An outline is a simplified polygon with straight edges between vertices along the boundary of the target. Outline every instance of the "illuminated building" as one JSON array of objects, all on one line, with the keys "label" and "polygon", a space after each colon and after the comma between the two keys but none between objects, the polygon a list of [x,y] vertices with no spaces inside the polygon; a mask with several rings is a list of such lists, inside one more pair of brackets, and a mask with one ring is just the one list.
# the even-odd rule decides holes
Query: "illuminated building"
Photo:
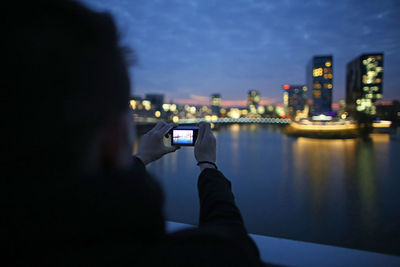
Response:
[{"label": "illuminated building", "polygon": [[139,110],[143,108],[141,104],[142,99],[140,99],[142,98],[138,96],[134,96],[130,98],[130,105],[132,109],[132,110],[136,110],[140,109]]},{"label": "illuminated building", "polygon": [[146,94],[145,97],[146,100],[150,101],[153,106],[155,110],[161,111],[164,103],[164,95],[162,94]]},{"label": "illuminated building", "polygon": [[251,113],[257,113],[257,109],[260,101],[260,94],[258,91],[254,90],[249,90],[248,95],[248,109],[250,112]]},{"label": "illuminated building", "polygon": [[331,55],[327,55],[325,56],[314,56],[307,65],[306,75],[307,87],[309,90],[309,94],[311,94],[312,104],[310,112],[314,115],[325,114],[330,113],[332,110],[331,104],[332,106],[333,74],[333,59]]},{"label": "illuminated building", "polygon": [[347,109],[351,115],[357,111],[372,115],[376,115],[376,101],[382,99],[383,95],[382,87],[383,83],[383,53],[376,53],[372,54],[364,54],[356,58],[347,64],[346,71],[346,101]]},{"label": "illuminated building", "polygon": [[283,85],[284,92],[284,96],[283,97],[286,113],[287,114],[288,114],[293,118],[295,117],[296,113],[303,111],[305,107],[306,103],[306,97],[307,87],[304,85],[292,85],[287,84]]},{"label": "illuminated building", "polygon": [[219,94],[214,94],[212,95],[211,96],[211,109],[213,114],[219,115],[220,111],[221,101],[221,95]]}]

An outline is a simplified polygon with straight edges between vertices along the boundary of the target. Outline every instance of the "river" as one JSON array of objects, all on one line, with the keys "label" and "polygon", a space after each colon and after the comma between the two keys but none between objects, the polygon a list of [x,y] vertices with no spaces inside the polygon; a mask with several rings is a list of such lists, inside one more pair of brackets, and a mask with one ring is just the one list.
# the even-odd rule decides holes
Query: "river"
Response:
[{"label": "river", "polygon": [[[381,134],[372,134],[370,142],[357,139],[335,140],[327,140],[289,137],[282,133],[282,128],[271,125],[239,125],[235,124],[221,127],[213,132],[217,139],[217,164],[219,168],[232,183],[232,189],[248,230],[251,233],[304,241],[361,249],[400,255],[400,141],[390,141],[389,135]],[[193,147],[183,147],[175,153],[167,155],[160,160],[149,165],[149,170],[162,184],[165,194],[165,213],[168,220],[192,224],[198,224],[199,204],[197,192],[197,180],[199,173],[193,153]]]}]

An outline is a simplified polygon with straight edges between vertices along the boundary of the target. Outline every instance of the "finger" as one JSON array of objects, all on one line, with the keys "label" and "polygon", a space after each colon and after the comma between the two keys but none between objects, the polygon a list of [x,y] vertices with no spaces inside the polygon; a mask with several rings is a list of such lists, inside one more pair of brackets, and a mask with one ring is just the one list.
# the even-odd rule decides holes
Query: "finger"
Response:
[{"label": "finger", "polygon": [[166,123],[163,127],[158,130],[158,132],[161,133],[159,134],[163,136],[166,135],[174,126],[175,128],[175,124],[171,123],[167,124]]},{"label": "finger", "polygon": [[199,125],[199,132],[196,144],[200,144],[202,140],[205,133],[205,124],[204,122],[200,122]]},{"label": "finger", "polygon": [[205,130],[204,128],[204,134],[201,141],[202,142],[206,141],[207,139],[210,135],[210,134],[212,135],[211,129],[211,125],[208,123],[207,122],[204,126]]},{"label": "finger", "polygon": [[[164,134],[165,138],[169,138],[170,134],[170,131],[168,131],[165,135]],[[173,128],[179,126],[175,123],[169,123],[173,125],[172,129]]]},{"label": "finger", "polygon": [[215,141],[216,141],[216,137],[213,132],[211,128],[211,126],[209,132],[211,138]]},{"label": "finger", "polygon": [[172,146],[170,147],[165,147],[165,152],[166,150],[165,154],[171,153],[176,151],[177,150],[181,148],[177,146]]},{"label": "finger", "polygon": [[161,121],[157,123],[155,127],[153,127],[151,131],[157,131],[161,128],[166,124],[164,121]]}]

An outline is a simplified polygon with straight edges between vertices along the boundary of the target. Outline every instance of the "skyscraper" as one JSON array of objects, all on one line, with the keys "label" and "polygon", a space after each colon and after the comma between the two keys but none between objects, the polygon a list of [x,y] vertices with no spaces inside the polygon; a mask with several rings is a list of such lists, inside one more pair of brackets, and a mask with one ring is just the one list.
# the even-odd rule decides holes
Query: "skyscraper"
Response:
[{"label": "skyscraper", "polygon": [[383,97],[383,53],[374,53],[372,54],[363,54],[353,60],[347,64],[346,73],[346,106],[350,115],[354,115],[355,111],[363,112],[372,115],[376,115],[376,101]]},{"label": "skyscraper", "polygon": [[215,94],[211,95],[211,109],[213,114],[218,115],[219,115],[220,111],[221,101],[221,95],[219,94]]},{"label": "skyscraper", "polygon": [[324,56],[314,56],[307,65],[306,76],[307,86],[311,95],[312,103],[311,110],[310,110],[313,115],[325,114],[331,112],[333,83],[332,84],[333,76],[333,63],[331,54]]},{"label": "skyscraper", "polygon": [[257,113],[257,109],[260,101],[260,94],[258,91],[254,90],[249,90],[248,95],[248,108],[251,114],[252,113]]},{"label": "skyscraper", "polygon": [[283,84],[284,94],[284,102],[286,113],[290,115],[293,119],[296,115],[297,111],[303,111],[305,107],[307,98],[306,97],[307,87],[304,85],[293,85],[285,84],[284,86]]}]

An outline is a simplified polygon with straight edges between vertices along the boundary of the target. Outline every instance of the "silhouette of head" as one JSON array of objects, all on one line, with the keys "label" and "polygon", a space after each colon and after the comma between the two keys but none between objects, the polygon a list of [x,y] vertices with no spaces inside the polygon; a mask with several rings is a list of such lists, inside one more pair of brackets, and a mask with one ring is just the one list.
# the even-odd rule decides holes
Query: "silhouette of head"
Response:
[{"label": "silhouette of head", "polygon": [[123,121],[128,111],[130,88],[127,67],[125,49],[120,46],[116,28],[110,15],[92,11],[77,2],[64,0],[47,0],[31,1],[10,1],[2,6],[2,26],[3,40],[2,58],[5,69],[2,89],[4,102],[1,109],[5,122],[5,135],[2,141],[3,152],[2,159],[11,170],[55,174],[80,173],[84,171],[95,171],[100,168],[116,167],[120,148],[125,141],[126,128],[130,126]]}]

